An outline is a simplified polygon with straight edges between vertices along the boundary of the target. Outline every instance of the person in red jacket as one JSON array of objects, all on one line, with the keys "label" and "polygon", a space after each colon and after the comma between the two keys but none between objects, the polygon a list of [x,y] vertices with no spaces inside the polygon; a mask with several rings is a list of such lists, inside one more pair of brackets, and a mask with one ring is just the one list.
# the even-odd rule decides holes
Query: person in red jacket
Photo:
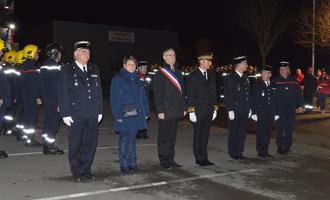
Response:
[{"label": "person in red jacket", "polygon": [[318,81],[317,92],[318,96],[318,100],[320,108],[321,113],[324,114],[325,112],[326,98],[329,93],[329,86],[328,77],[325,71],[326,70],[323,70],[321,76]]},{"label": "person in red jacket", "polygon": [[302,85],[301,84],[304,78],[304,74],[302,73],[301,69],[298,68],[296,71],[296,79],[298,83],[299,84],[302,91],[304,90],[304,86]]}]

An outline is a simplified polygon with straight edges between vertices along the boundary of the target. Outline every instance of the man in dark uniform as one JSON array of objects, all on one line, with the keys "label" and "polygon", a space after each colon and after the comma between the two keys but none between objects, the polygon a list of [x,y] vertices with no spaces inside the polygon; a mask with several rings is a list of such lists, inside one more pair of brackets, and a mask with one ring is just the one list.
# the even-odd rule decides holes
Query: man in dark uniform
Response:
[{"label": "man in dark uniform", "polygon": [[40,146],[40,144],[35,138],[35,126],[37,121],[38,107],[41,103],[40,94],[40,75],[38,71],[37,72],[37,67],[35,63],[39,57],[39,50],[37,46],[32,44],[24,46],[24,57],[26,57],[26,61],[21,65],[21,75],[22,97],[23,101],[24,113],[23,126],[24,124],[23,133],[23,141],[25,145],[30,146]]},{"label": "man in dark uniform", "polygon": [[313,109],[313,95],[315,94],[317,86],[317,79],[313,74],[313,69],[312,67],[308,67],[307,69],[307,73],[301,83],[304,87],[303,95],[304,99],[304,106],[307,113],[311,113]]},{"label": "man in dark uniform", "polygon": [[47,45],[46,51],[47,59],[40,68],[41,88],[41,93],[43,104],[45,109],[45,113],[43,133],[43,152],[45,155],[49,154],[53,155],[57,154],[60,155],[65,152],[54,145],[56,136],[61,120],[58,108],[58,102],[57,91],[58,83],[61,67],[59,63],[61,60],[63,49],[61,45],[54,43]]},{"label": "man in dark uniform", "polygon": [[16,83],[20,74],[20,73],[16,71],[15,66],[16,55],[16,51],[12,50],[5,52],[3,59],[3,71],[6,77],[10,87],[11,94],[10,99],[10,103],[9,107],[6,111],[5,118],[5,123],[3,129],[3,134],[6,135],[11,135],[13,132],[15,127],[14,127],[16,119],[17,108],[16,99],[16,93],[17,95],[16,88]]},{"label": "man in dark uniform", "polygon": [[196,163],[201,166],[213,165],[214,163],[210,162],[208,159],[207,147],[209,138],[209,134],[211,126],[211,122],[216,118],[217,114],[217,99],[216,80],[215,75],[210,69],[212,63],[213,53],[206,53],[198,56],[199,64],[199,68],[190,73],[187,80],[186,84],[187,102],[187,112],[189,113],[189,117],[190,121],[194,123],[194,128],[193,149],[195,157]]},{"label": "man in dark uniform", "polygon": [[256,149],[258,153],[257,156],[264,158],[269,157],[273,157],[269,154],[268,149],[270,140],[273,121],[278,119],[278,115],[275,115],[275,109],[273,101],[273,93],[272,86],[270,82],[272,67],[267,65],[263,65],[265,66],[261,66],[261,80],[254,83],[252,87],[252,103],[251,101],[252,109],[252,114],[251,118],[256,122]]},{"label": "man in dark uniform", "polygon": [[90,43],[87,41],[79,41],[74,44],[74,61],[66,66],[62,68],[59,81],[58,93],[58,97],[60,114],[64,122],[68,127],[68,147],[69,160],[72,174],[75,181],[88,180],[92,180],[96,178],[91,172],[91,168],[95,155],[98,139],[98,124],[101,120],[103,115],[103,105],[101,84],[98,66],[89,63],[90,57]]},{"label": "man in dark uniform", "polygon": [[[147,98],[148,106],[150,103],[150,94],[152,87],[151,77],[149,76],[147,72],[148,72],[148,63],[145,61],[139,61],[138,64],[138,72],[140,79],[144,85],[145,91]],[[142,139],[147,139],[149,138],[148,134],[148,130],[146,129],[142,130],[139,130],[137,133],[136,137],[137,139],[144,138]]]},{"label": "man in dark uniform", "polygon": [[280,65],[279,72],[279,76],[273,79],[273,83],[275,88],[276,88],[274,101],[276,110],[276,113],[278,113],[279,117],[276,124],[276,136],[277,152],[280,154],[286,154],[290,151],[292,144],[292,139],[294,127],[296,110],[297,106],[299,114],[302,112],[303,100],[301,88],[294,77],[290,75],[290,65],[287,61],[283,61],[278,64]]},{"label": "man in dark uniform", "polygon": [[248,69],[247,60],[246,56],[241,56],[233,59],[233,62],[235,70],[226,77],[224,83],[225,108],[228,113],[228,126],[229,130],[228,143],[228,151],[231,158],[237,160],[244,160],[247,158],[243,155],[244,149],[244,145],[248,120],[251,116],[250,103],[250,84],[248,78],[249,77],[243,73]]},{"label": "man in dark uniform", "polygon": [[[9,108],[10,100],[10,89],[9,84],[2,70],[2,65],[1,65],[0,66],[0,128],[1,128],[3,124],[5,111],[8,106]],[[3,51],[5,47],[5,43],[1,38],[0,41],[0,60],[3,54]],[[8,155],[5,151],[1,150],[0,153],[0,158],[7,158],[8,156]],[[0,64],[2,63],[0,62]]]},{"label": "man in dark uniform", "polygon": [[176,60],[175,51],[171,48],[163,51],[163,58],[165,63],[155,75],[153,81],[153,91],[156,108],[158,114],[159,124],[158,147],[158,151],[161,168],[168,169],[172,167],[176,168],[181,166],[174,161],[175,151],[175,144],[176,140],[177,128],[179,120],[185,116],[185,92],[183,80],[182,72],[176,68]]}]

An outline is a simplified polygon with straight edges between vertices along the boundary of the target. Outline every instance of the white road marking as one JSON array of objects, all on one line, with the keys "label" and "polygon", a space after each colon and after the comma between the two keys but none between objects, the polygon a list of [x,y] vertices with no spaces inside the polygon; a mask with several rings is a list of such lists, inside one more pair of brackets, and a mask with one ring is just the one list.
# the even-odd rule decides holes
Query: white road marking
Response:
[{"label": "white road marking", "polygon": [[[8,154],[9,157],[21,156],[32,155],[36,155],[43,154],[43,152],[27,152],[25,153],[18,153]],[[106,147],[98,147],[97,150],[115,149],[119,147],[117,146],[110,146]],[[158,144],[143,144],[139,145],[136,145],[136,147],[142,147],[155,146]],[[68,150],[64,150],[64,152],[68,152]]]},{"label": "white road marking", "polygon": [[32,200],[57,200],[70,199],[74,198],[90,196],[116,192],[123,191],[133,190],[138,189],[154,187],[165,185],[166,185],[191,181],[202,179],[214,178],[216,177],[233,175],[246,173],[255,172],[258,170],[254,169],[250,169],[248,170],[244,170],[233,172],[221,173],[199,176],[189,178],[185,178],[168,181],[163,181],[145,184],[121,187],[116,188],[112,188],[104,190],[100,190],[88,192],[78,193],[66,195],[49,197],[34,199]]}]

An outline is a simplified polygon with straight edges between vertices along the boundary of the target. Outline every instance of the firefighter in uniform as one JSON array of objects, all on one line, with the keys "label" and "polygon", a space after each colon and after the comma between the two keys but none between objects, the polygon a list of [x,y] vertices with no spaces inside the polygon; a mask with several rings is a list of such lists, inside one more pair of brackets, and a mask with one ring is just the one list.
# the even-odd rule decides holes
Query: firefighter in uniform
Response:
[{"label": "firefighter in uniform", "polygon": [[12,50],[8,51],[4,54],[3,59],[4,63],[3,68],[4,73],[8,81],[10,88],[11,93],[10,104],[9,108],[6,111],[5,119],[5,123],[3,131],[5,135],[11,135],[13,132],[15,127],[14,127],[16,119],[17,108],[16,97],[17,92],[16,91],[16,84],[19,77],[20,73],[16,71],[15,67],[16,57],[16,51]]},{"label": "firefighter in uniform", "polygon": [[303,98],[301,89],[295,77],[290,75],[290,65],[287,61],[283,61],[279,63],[279,76],[273,79],[273,83],[276,89],[274,102],[275,102],[276,113],[278,113],[279,117],[276,124],[276,136],[277,152],[280,154],[285,154],[289,153],[292,145],[292,141],[295,119],[296,109],[298,106],[298,112],[301,113],[303,104]]},{"label": "firefighter in uniform", "polygon": [[[140,79],[142,82],[144,86],[145,91],[147,98],[148,106],[150,103],[150,94],[152,87],[151,77],[147,74],[148,70],[148,63],[145,61],[141,61],[139,62],[138,63],[138,72]],[[142,139],[147,139],[149,138],[148,134],[148,130],[146,129],[142,130],[139,130],[137,133],[136,137],[137,139],[144,138]]]},{"label": "firefighter in uniform", "polygon": [[158,115],[159,128],[158,143],[158,154],[160,162],[160,166],[164,169],[169,169],[173,167],[175,168],[182,167],[180,164],[176,163],[174,159],[175,153],[175,148],[177,129],[178,123],[180,119],[184,117],[186,113],[185,111],[186,107],[185,102],[185,92],[182,72],[176,68],[176,60],[175,51],[171,48],[163,51],[163,58],[165,63],[155,75],[153,79],[153,91],[155,104]]},{"label": "firefighter in uniform", "polygon": [[64,122],[68,127],[68,153],[71,172],[75,181],[88,180],[92,180],[96,177],[92,174],[91,169],[95,154],[98,140],[98,124],[101,120],[103,115],[103,105],[101,84],[98,66],[89,63],[90,55],[90,43],[87,41],[79,41],[74,44],[74,61],[62,68],[59,81],[58,96],[60,114]]},{"label": "firefighter in uniform", "polygon": [[24,46],[24,57],[26,57],[25,62],[21,66],[21,84],[23,105],[24,109],[23,126],[24,126],[23,131],[23,143],[28,146],[40,146],[40,144],[35,138],[35,126],[37,121],[38,107],[41,103],[40,94],[40,75],[37,68],[36,63],[39,57],[39,50],[37,46],[32,44]]},{"label": "firefighter in uniform", "polygon": [[43,152],[45,155],[49,154],[53,155],[57,154],[61,155],[65,152],[54,145],[56,136],[61,120],[58,108],[58,102],[57,91],[58,83],[61,67],[60,63],[63,52],[63,48],[59,44],[51,43],[46,47],[46,51],[47,59],[40,68],[41,90],[41,95],[43,103],[45,110],[45,115],[43,131]]},{"label": "firefighter in uniform", "polygon": [[249,77],[243,73],[248,69],[247,60],[246,56],[241,56],[233,59],[233,63],[235,70],[227,76],[226,76],[224,81],[224,85],[225,107],[228,114],[228,126],[229,130],[228,143],[228,151],[231,158],[237,160],[244,160],[247,158],[243,155],[244,149],[244,145],[248,120],[251,116],[250,103],[250,84],[248,78]]},{"label": "firefighter in uniform", "polygon": [[17,77],[15,86],[17,87],[15,88],[16,94],[16,98],[17,110],[16,125],[15,130],[16,134],[16,138],[17,140],[21,140],[23,135],[23,131],[24,125],[23,126],[24,114],[24,110],[22,92],[22,85],[21,80],[22,82],[22,75],[21,77],[22,72],[21,67],[23,63],[26,59],[24,56],[24,50],[19,50],[21,51],[17,51],[16,58],[16,70],[20,75]]},{"label": "firefighter in uniform", "polygon": [[194,128],[193,149],[195,157],[195,161],[197,165],[204,166],[213,165],[214,163],[210,162],[208,159],[207,147],[209,138],[209,134],[211,126],[211,122],[216,118],[217,114],[217,100],[216,79],[215,75],[210,69],[212,63],[213,53],[206,53],[198,56],[199,64],[199,68],[190,73],[187,80],[186,84],[187,106],[187,111],[189,114],[189,118],[192,123]]},{"label": "firefighter in uniform", "polygon": [[[4,115],[7,107],[9,107],[10,101],[10,89],[9,84],[4,74],[2,69],[2,65],[0,65],[0,130],[2,126],[4,121]],[[0,61],[3,54],[5,47],[5,43],[1,38],[0,41]],[[8,155],[5,151],[1,150],[0,153],[0,158],[7,158],[8,156]]]},{"label": "firefighter in uniform", "polygon": [[272,74],[272,67],[267,65],[263,65],[265,66],[261,66],[261,80],[255,82],[252,87],[252,95],[251,99],[252,113],[251,119],[253,119],[256,123],[256,145],[257,155],[262,158],[270,158],[273,156],[269,154],[268,149],[271,136],[271,131],[274,119],[276,120],[280,117],[275,113],[275,108],[273,100],[273,91],[272,86],[270,82],[270,78]]}]

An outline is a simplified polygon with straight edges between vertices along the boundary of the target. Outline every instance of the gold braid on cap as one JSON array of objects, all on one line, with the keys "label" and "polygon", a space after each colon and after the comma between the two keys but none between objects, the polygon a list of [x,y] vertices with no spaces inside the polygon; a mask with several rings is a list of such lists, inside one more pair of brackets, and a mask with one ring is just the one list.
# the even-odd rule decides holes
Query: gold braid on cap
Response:
[{"label": "gold braid on cap", "polygon": [[195,112],[195,107],[187,107],[187,112],[190,113]]}]

